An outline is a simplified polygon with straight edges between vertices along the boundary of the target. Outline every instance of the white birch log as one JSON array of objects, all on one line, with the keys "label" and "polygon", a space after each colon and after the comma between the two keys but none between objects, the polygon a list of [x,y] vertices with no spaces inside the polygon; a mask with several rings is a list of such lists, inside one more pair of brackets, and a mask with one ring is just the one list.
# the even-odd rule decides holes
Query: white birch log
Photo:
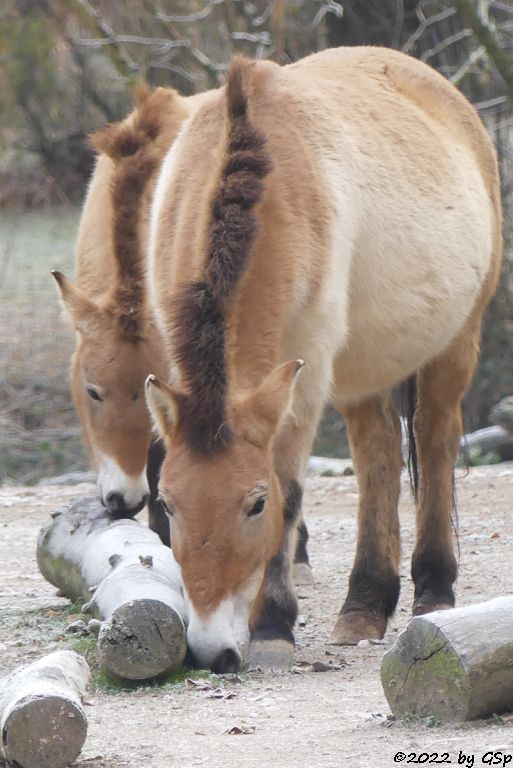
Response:
[{"label": "white birch log", "polygon": [[462,449],[477,449],[481,454],[494,453],[500,453],[504,450],[512,447],[513,440],[512,435],[501,426],[493,426],[483,428],[468,434],[463,437],[461,443]]},{"label": "white birch log", "polygon": [[52,653],[0,680],[0,716],[1,754],[8,762],[14,762],[24,768],[64,768],[76,759],[82,749],[87,733],[87,720],[81,701],[87,686],[90,674],[86,661],[73,651],[66,650]]},{"label": "white birch log", "polygon": [[180,570],[169,548],[164,546],[157,535],[133,519],[113,520],[97,499],[82,497],[53,515],[53,520],[40,532],[37,550],[38,565],[44,577],[70,599],[85,598],[87,602],[83,610],[102,620],[98,638],[99,661],[109,674],[125,679],[144,680],[174,671],[184,661],[186,650],[185,627],[185,607],[182,595]]},{"label": "white birch log", "polygon": [[382,660],[381,677],[385,694],[392,712],[397,715],[432,715],[444,721],[469,720],[501,712],[513,706],[513,596],[497,598],[481,604],[436,612],[413,618]]}]

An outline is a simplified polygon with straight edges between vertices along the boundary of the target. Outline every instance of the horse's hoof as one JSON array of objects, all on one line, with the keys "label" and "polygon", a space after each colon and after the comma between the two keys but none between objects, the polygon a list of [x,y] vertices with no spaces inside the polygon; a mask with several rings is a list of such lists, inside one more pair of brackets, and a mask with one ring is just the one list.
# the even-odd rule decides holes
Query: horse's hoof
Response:
[{"label": "horse's hoof", "polygon": [[421,600],[415,601],[412,610],[412,616],[419,616],[427,614],[436,611],[451,610],[454,606],[449,603],[445,602],[425,602],[425,603]]},{"label": "horse's hoof", "polygon": [[382,639],[386,629],[386,619],[375,614],[357,611],[349,611],[340,615],[328,642],[330,645],[355,645],[362,640],[369,639]]},{"label": "horse's hoof", "polygon": [[292,574],[293,582],[295,586],[310,586],[314,584],[314,580],[313,576],[312,569],[308,563],[301,562],[303,563],[294,563],[293,568]]},{"label": "horse's hoof", "polygon": [[293,665],[294,657],[294,645],[286,640],[278,639],[271,640],[256,640],[251,642],[249,650],[249,654],[248,665],[249,669],[260,669],[266,671],[289,671]]}]

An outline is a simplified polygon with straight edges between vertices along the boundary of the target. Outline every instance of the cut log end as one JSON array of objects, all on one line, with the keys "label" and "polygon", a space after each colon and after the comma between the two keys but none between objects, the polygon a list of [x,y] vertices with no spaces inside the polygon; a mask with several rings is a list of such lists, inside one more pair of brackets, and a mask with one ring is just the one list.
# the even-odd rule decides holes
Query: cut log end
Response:
[{"label": "cut log end", "polygon": [[3,723],[2,740],[3,753],[8,761],[15,762],[24,768],[65,768],[77,758],[83,746],[87,732],[87,721],[81,706],[60,696],[35,696],[29,695],[18,701]]},{"label": "cut log end", "polygon": [[462,720],[467,717],[468,695],[468,685],[467,676],[460,659],[438,627],[421,617],[411,621],[408,630],[400,635],[394,647],[384,655],[381,670],[381,676],[384,692],[392,712],[396,715],[434,716],[444,721]]},{"label": "cut log end", "polygon": [[414,618],[399,636],[396,643],[384,656],[381,674],[384,691],[393,713],[397,715],[413,714],[434,716],[443,721],[469,720],[502,712],[513,707],[513,596],[504,596],[479,604],[443,611],[438,611]]},{"label": "cut log end", "polygon": [[98,650],[100,662],[109,674],[115,677],[133,680],[142,680],[173,672],[183,663],[186,653],[186,645],[184,625],[181,617],[174,609],[159,600],[142,599],[128,602],[116,609],[108,621],[104,622],[100,631],[98,641]]},{"label": "cut log end", "polygon": [[164,547],[155,534],[133,520],[113,520],[97,499],[78,498],[41,532],[38,543],[38,564],[45,578],[71,597],[82,597],[87,601],[82,610],[103,621],[92,625],[98,632],[98,647],[100,664],[109,675],[138,681],[154,677],[176,670],[185,658],[186,646],[184,621],[186,613],[181,590],[180,571],[170,549]]}]

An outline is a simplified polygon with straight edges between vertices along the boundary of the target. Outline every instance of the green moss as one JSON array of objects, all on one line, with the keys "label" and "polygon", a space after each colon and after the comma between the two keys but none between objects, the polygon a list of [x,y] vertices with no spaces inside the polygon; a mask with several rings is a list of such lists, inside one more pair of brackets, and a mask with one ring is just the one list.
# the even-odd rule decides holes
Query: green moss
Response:
[{"label": "green moss", "polygon": [[396,644],[383,658],[381,673],[383,688],[393,712],[400,717],[433,717],[437,719],[450,720],[465,719],[465,697],[459,694],[468,687],[468,680],[460,659],[449,644],[442,632],[422,618],[415,618],[406,631],[400,635]]},{"label": "green moss", "polygon": [[83,605],[86,601],[83,597],[83,591],[84,587],[82,579],[77,573],[75,569],[70,567],[69,563],[65,557],[61,555],[50,557],[43,554],[43,560],[47,569],[51,571],[52,583],[66,585],[66,591],[73,599],[72,607],[77,609],[69,611],[72,613],[80,613]]},{"label": "green moss", "polygon": [[94,691],[101,691],[110,694],[117,694],[122,692],[139,691],[157,691],[176,690],[177,686],[182,686],[185,681],[188,677],[194,676],[194,678],[209,678],[211,673],[196,670],[192,671],[182,665],[177,671],[164,676],[150,680],[140,681],[124,680],[110,676],[107,672],[99,668],[94,671],[91,678],[91,686]]},{"label": "green moss", "polygon": [[429,728],[441,726],[443,724],[440,718],[439,718],[434,715],[421,716],[412,712],[407,712],[399,716],[400,721],[405,724],[410,724],[416,726],[424,726]]},{"label": "green moss", "polygon": [[90,635],[86,636],[73,638],[71,645],[72,649],[76,652],[87,657],[87,656],[93,654],[96,658],[97,646],[97,640],[95,636]]},{"label": "green moss", "polygon": [[457,460],[456,466],[462,468],[486,465],[494,465],[502,462],[502,460],[499,454],[495,452],[482,453],[478,448],[475,447],[468,450],[465,455],[460,455]]}]

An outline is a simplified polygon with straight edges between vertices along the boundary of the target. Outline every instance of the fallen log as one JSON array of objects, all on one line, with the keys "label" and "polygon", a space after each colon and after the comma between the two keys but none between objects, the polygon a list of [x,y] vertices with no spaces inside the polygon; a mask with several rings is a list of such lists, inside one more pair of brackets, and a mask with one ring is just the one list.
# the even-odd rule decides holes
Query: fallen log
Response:
[{"label": "fallen log", "polygon": [[384,692],[394,715],[408,715],[433,716],[443,721],[468,720],[489,716],[513,706],[513,597],[501,597],[484,603],[445,611],[439,611],[413,618],[392,647],[383,657],[381,675]]},{"label": "fallen log", "polygon": [[496,453],[501,459],[505,458],[507,460],[513,453],[513,436],[501,426],[497,425],[480,429],[466,435],[461,439],[461,448],[464,453],[466,450],[475,451],[483,455]]},{"label": "fallen log", "polygon": [[89,667],[84,659],[72,651],[67,650],[52,653],[22,669],[17,670],[0,682],[0,716],[1,754],[9,763],[14,762],[24,768],[64,768],[76,759],[82,749],[87,733],[87,720],[81,701],[89,680]]},{"label": "fallen log", "polygon": [[180,570],[169,548],[164,546],[156,534],[132,519],[114,520],[95,498],[82,497],[52,515],[52,521],[40,532],[37,549],[37,561],[43,576],[58,588],[63,595],[74,601],[81,598],[86,600],[83,610],[102,620],[98,636],[98,652],[101,665],[111,675],[125,679],[142,680],[169,673],[177,669],[184,660],[186,651],[185,626],[185,607],[181,591]]}]

